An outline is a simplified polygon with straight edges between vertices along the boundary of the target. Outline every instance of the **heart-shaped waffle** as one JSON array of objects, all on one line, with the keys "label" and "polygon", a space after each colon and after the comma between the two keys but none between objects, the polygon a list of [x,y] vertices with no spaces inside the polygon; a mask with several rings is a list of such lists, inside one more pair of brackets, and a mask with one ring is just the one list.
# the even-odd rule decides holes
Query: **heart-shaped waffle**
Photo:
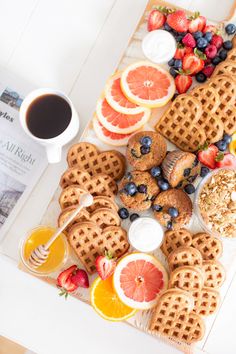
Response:
[{"label": "heart-shaped waffle", "polygon": [[118,211],[118,207],[112,198],[104,196],[95,196],[93,199],[93,204],[89,207],[87,207],[87,210],[91,213],[98,209],[102,208],[106,208],[111,209],[117,212]]},{"label": "heart-shaped waffle", "polygon": [[[231,61],[236,62],[236,47],[235,47],[229,51],[227,57],[226,61]],[[235,41],[236,43],[236,38]]]},{"label": "heart-shaped waffle", "polygon": [[214,114],[220,101],[220,98],[217,92],[214,88],[206,84],[204,85],[200,85],[195,88],[189,93],[194,97],[201,103],[202,107],[202,114],[199,118],[198,123],[204,130],[206,135],[206,140],[211,143],[217,142],[222,138],[224,131],[224,127],[222,122],[218,116]]},{"label": "heart-shaped waffle", "polygon": [[95,210],[90,216],[90,220],[100,227],[102,229],[106,228],[108,226],[119,226],[120,224],[120,220],[119,216],[116,211],[106,208],[102,208]]},{"label": "heart-shaped waffle", "polygon": [[225,279],[226,274],[223,265],[219,262],[217,261],[207,260],[202,262],[202,268],[205,273],[205,280],[204,285],[205,287],[209,287],[217,289],[221,287]]},{"label": "heart-shaped waffle", "polygon": [[[90,216],[89,212],[85,209],[83,208],[79,213],[67,227],[64,232],[69,232],[70,228],[77,223],[89,221],[90,217]],[[61,227],[64,223],[67,218],[73,213],[76,208],[76,206],[71,206],[66,208],[60,213],[60,214],[58,218],[58,227]]]},{"label": "heart-shaped waffle", "polygon": [[201,289],[196,289],[190,292],[194,299],[194,307],[193,312],[201,316],[208,316],[216,312],[219,306],[220,302],[220,296],[218,291],[212,288],[209,288],[205,287]]},{"label": "heart-shaped waffle", "polygon": [[215,260],[219,258],[222,254],[223,250],[223,246],[221,240],[206,233],[198,233],[194,235],[193,234],[192,246],[198,249],[202,255],[203,259],[206,260]]},{"label": "heart-shaped waffle", "polygon": [[111,226],[107,227],[102,231],[97,225],[92,222],[84,222],[74,226],[70,229],[68,237],[70,244],[74,250],[80,260],[90,274],[94,273],[96,271],[95,260],[99,255],[103,255],[105,251],[109,251],[114,257],[118,258],[128,251],[129,245],[127,238],[127,234],[125,230],[118,226]]},{"label": "heart-shaped waffle", "polygon": [[92,176],[103,173],[108,175],[114,179],[114,180],[118,180],[122,178],[125,172],[125,159],[123,155],[119,152],[114,150],[100,152],[95,145],[86,142],[82,142],[72,146],[69,150],[67,155],[67,159],[69,167],[77,167],[82,170],[89,172]]},{"label": "heart-shaped waffle", "polygon": [[182,246],[173,251],[169,256],[168,259],[169,266],[171,271],[181,266],[197,266],[201,267],[202,265],[202,256],[200,252],[195,248]]},{"label": "heart-shaped waffle", "polygon": [[87,171],[81,170],[80,169],[76,167],[73,167],[66,170],[61,177],[60,181],[60,185],[62,189],[63,189],[73,184],[75,185],[79,185],[83,187],[83,184],[92,178],[91,177],[91,176]]},{"label": "heart-shaped waffle", "polygon": [[171,273],[169,283],[169,288],[179,288],[187,291],[198,290],[202,288],[204,284],[204,280],[205,278],[204,274],[201,270],[200,268],[192,266],[183,266],[177,268]]},{"label": "heart-shaped waffle", "polygon": [[222,62],[216,66],[214,71],[212,75],[212,77],[219,75],[228,75],[236,79],[236,61],[227,60]]},{"label": "heart-shaped waffle", "polygon": [[198,120],[199,120],[202,114],[202,107],[196,98],[189,95],[179,95],[172,103],[170,107],[159,120],[155,127],[157,131],[174,144],[184,151],[193,152],[197,150],[199,146],[203,144],[206,140],[206,136],[203,128],[198,124]]},{"label": "heart-shaped waffle", "polygon": [[179,289],[169,289],[160,296],[158,303],[155,309],[149,326],[150,330],[154,333],[159,333],[172,339],[190,344],[191,344],[200,340],[204,337],[205,329],[204,323],[202,319],[199,315],[193,313],[192,311],[194,304],[193,298],[189,293]]},{"label": "heart-shaped waffle", "polygon": [[61,209],[64,209],[70,207],[74,205],[78,205],[79,203],[79,199],[82,194],[87,193],[87,190],[84,189],[77,185],[71,185],[62,190],[62,191],[59,198],[59,203],[61,207]]},{"label": "heart-shaped waffle", "polygon": [[164,237],[163,242],[161,248],[166,257],[168,257],[171,252],[182,246],[191,246],[192,242],[192,237],[191,233],[187,230],[183,228],[184,229],[166,231]]}]

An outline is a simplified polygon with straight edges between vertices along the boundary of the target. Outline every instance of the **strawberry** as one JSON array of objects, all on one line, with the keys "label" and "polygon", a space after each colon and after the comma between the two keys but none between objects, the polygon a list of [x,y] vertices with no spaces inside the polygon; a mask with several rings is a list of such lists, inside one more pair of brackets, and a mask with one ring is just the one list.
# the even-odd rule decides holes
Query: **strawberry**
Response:
[{"label": "strawberry", "polygon": [[218,32],[219,31],[218,28],[213,25],[206,25],[203,29],[203,33],[210,32],[214,34]]},{"label": "strawberry", "polygon": [[85,270],[77,268],[72,274],[71,279],[70,279],[72,283],[78,287],[88,288],[89,286],[89,281],[88,276]]},{"label": "strawberry", "polygon": [[189,22],[185,13],[183,10],[178,10],[173,13],[168,14],[167,19],[167,24],[176,31],[181,33],[182,32],[187,32],[188,28]]},{"label": "strawberry", "polygon": [[57,278],[57,285],[60,290],[61,288],[60,296],[64,296],[64,294],[66,299],[68,295],[68,294],[76,290],[78,286],[73,283],[72,284],[71,277],[73,274],[73,272],[77,269],[77,265],[73,265],[59,274],[59,275]]},{"label": "strawberry", "polygon": [[182,60],[186,53],[187,54],[192,53],[193,51],[193,49],[189,47],[185,47],[183,44],[179,43],[177,45],[176,51],[174,57],[175,59],[179,59]]},{"label": "strawberry", "polygon": [[217,49],[221,48],[223,44],[223,40],[222,36],[216,34],[214,35],[213,36],[211,42],[211,44],[215,46]]},{"label": "strawberry", "polygon": [[194,51],[194,53],[186,54],[183,59],[182,67],[184,71],[189,73],[190,75],[194,75],[200,71],[204,68],[204,59],[206,59],[206,56],[200,51],[195,48]]},{"label": "strawberry", "polygon": [[190,87],[192,83],[192,77],[188,75],[184,74],[180,74],[176,76],[175,81],[176,86],[178,93],[180,93],[181,94],[186,92]]},{"label": "strawberry", "polygon": [[193,36],[191,35],[193,34],[188,33],[183,37],[182,42],[182,43],[186,45],[186,47],[195,48],[196,46],[196,42]]},{"label": "strawberry", "polygon": [[235,169],[236,169],[236,156],[230,153],[225,153],[219,152],[215,159],[216,161],[216,167],[218,168],[227,167],[231,167]]},{"label": "strawberry", "polygon": [[156,30],[162,27],[166,21],[166,17],[162,12],[157,9],[153,9],[149,14],[148,19],[148,26],[147,24],[148,31],[151,31]]},{"label": "strawberry", "polygon": [[95,263],[97,271],[102,280],[104,280],[113,274],[114,271],[116,266],[116,262],[115,260],[109,252],[105,252],[105,255],[103,256],[98,256]]},{"label": "strawberry", "polygon": [[200,16],[200,13],[198,12],[197,11],[194,15],[189,18],[190,20],[189,27],[188,29],[190,33],[193,33],[198,31],[202,31],[206,25],[206,18],[204,16]]},{"label": "strawberry", "polygon": [[215,68],[214,66],[210,65],[209,66],[205,66],[202,71],[205,75],[205,76],[209,78],[209,76],[210,78]]},{"label": "strawberry", "polygon": [[201,163],[209,168],[214,169],[216,168],[216,162],[215,160],[217,155],[219,151],[217,147],[215,145],[206,143],[204,145],[199,147],[199,150],[197,155],[198,159]]}]

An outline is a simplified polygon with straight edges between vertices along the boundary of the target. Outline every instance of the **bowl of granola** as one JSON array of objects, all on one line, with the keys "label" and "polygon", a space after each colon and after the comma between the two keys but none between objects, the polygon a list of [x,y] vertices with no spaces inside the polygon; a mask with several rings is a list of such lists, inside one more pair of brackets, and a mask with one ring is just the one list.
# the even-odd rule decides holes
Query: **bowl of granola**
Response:
[{"label": "bowl of granola", "polygon": [[213,171],[206,176],[201,182],[198,187],[195,195],[194,206],[195,212],[201,225],[204,229],[206,231],[214,236],[231,238],[236,237],[236,169],[222,168]]}]

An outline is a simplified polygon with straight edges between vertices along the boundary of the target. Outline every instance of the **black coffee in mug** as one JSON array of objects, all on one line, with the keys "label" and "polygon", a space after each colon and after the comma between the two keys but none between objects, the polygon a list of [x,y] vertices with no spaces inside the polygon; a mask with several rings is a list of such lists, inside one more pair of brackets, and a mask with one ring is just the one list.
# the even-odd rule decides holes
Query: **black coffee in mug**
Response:
[{"label": "black coffee in mug", "polygon": [[30,104],[27,110],[26,115],[26,123],[29,130],[34,136],[43,139],[48,139],[53,138],[59,135],[67,128],[70,123],[72,115],[72,111],[69,103],[63,98],[55,94],[46,94],[38,97]]}]

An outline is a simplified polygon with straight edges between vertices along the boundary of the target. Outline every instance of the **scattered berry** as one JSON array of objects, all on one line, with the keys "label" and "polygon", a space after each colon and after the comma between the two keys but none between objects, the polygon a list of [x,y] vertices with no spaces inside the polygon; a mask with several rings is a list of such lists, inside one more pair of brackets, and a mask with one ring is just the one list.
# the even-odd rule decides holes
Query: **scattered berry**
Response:
[{"label": "scattered berry", "polygon": [[167,23],[170,27],[178,32],[182,33],[183,32],[187,32],[189,24],[189,20],[187,18],[185,11],[181,10],[178,10],[173,13],[168,14],[167,19]]},{"label": "scattered berry", "polygon": [[186,45],[187,47],[194,48],[196,47],[196,41],[191,33],[188,33],[183,37],[182,42],[182,43]]},{"label": "scattered berry", "polygon": [[172,217],[174,218],[178,217],[179,213],[177,209],[178,208],[172,207],[171,206],[168,210],[168,214]]},{"label": "scattered berry", "polygon": [[137,187],[139,188],[137,188],[139,193],[146,193],[147,191],[147,186],[143,184],[142,184]]},{"label": "scattered berry", "polygon": [[162,172],[161,167],[157,166],[156,166],[152,168],[150,172],[152,173],[150,174],[154,177],[158,177],[161,176]]},{"label": "scattered berry", "polygon": [[227,50],[223,49],[221,49],[219,53],[219,56],[221,60],[225,60],[227,57],[227,53],[228,55]]},{"label": "scattered berry", "polygon": [[201,169],[200,175],[202,178],[206,176],[210,171],[208,167],[202,166]]},{"label": "scattered berry", "polygon": [[175,78],[178,74],[174,68],[172,66],[169,70],[169,72],[171,75],[171,76]]},{"label": "scattered berry", "polygon": [[202,72],[207,78],[211,77],[212,74],[215,68],[214,66],[210,65],[209,66],[205,66],[202,71]]},{"label": "scattered berry", "polygon": [[192,166],[195,167],[198,165],[199,161],[197,157],[195,157],[194,161]]},{"label": "scattered berry", "polygon": [[207,46],[205,50],[205,55],[206,53],[207,58],[213,59],[216,55],[217,53],[217,49],[215,45],[211,44]]},{"label": "scattered berry", "polygon": [[202,37],[203,35],[204,34],[200,31],[196,31],[198,32],[194,32],[193,35],[196,40]]},{"label": "scattered berry", "polygon": [[214,34],[211,41],[211,44],[216,46],[217,49],[221,48],[223,44],[223,40],[222,36],[215,34]]},{"label": "scattered berry", "polygon": [[189,30],[190,33],[193,33],[197,31],[202,31],[204,28],[206,24],[206,18],[204,16],[200,16],[200,14],[201,13],[197,12],[192,16],[190,17],[190,21],[188,30]]},{"label": "scattered berry", "polygon": [[103,281],[113,274],[116,266],[116,262],[111,253],[106,251],[104,256],[98,256],[96,259],[95,264],[98,274]]},{"label": "scattered berry", "polygon": [[137,188],[134,182],[131,182],[127,183],[124,187],[125,192],[129,195],[132,196],[136,194],[137,192]]},{"label": "scattered berry", "polygon": [[235,33],[236,31],[236,26],[234,24],[230,23],[231,24],[228,24],[225,28],[226,33],[229,35],[231,35]]},{"label": "scattered berry", "polygon": [[183,69],[185,73],[186,71],[189,75],[193,75],[202,70],[204,66],[204,61],[206,58],[205,54],[201,52],[195,48],[193,53],[190,53],[184,56],[183,61]]},{"label": "scattered berry", "polygon": [[123,207],[119,209],[118,213],[121,219],[127,219],[129,217],[129,213],[127,209]]},{"label": "scattered berry", "polygon": [[207,43],[211,42],[213,36],[211,32],[206,32],[204,36],[204,38],[209,42]]},{"label": "scattered berry", "polygon": [[85,270],[77,268],[77,270],[73,271],[71,278],[71,282],[77,286],[77,287],[88,288],[89,288],[89,279],[87,274]]},{"label": "scattered berry", "polygon": [[166,16],[160,11],[156,9],[154,9],[149,13],[148,20],[148,31],[151,31],[156,30],[162,27],[164,24],[166,20]]},{"label": "scattered berry", "polygon": [[226,50],[228,50],[232,49],[233,46],[232,41],[228,40],[224,42],[223,43],[223,48]]},{"label": "scattered berry", "polygon": [[221,62],[221,58],[218,56],[216,56],[216,57],[212,59],[212,64],[216,66],[217,65]]},{"label": "scattered berry", "polygon": [[195,188],[193,184],[187,184],[184,188],[185,192],[188,194],[193,194],[195,192]]},{"label": "scattered berry", "polygon": [[175,62],[175,60],[173,57],[172,59],[168,61],[168,65],[171,67],[173,67]]},{"label": "scattered berry", "polygon": [[190,168],[186,168],[183,173],[184,178],[185,177],[188,177],[190,175],[191,171],[191,169]]},{"label": "scattered berry", "polygon": [[171,30],[173,29],[169,26],[167,22],[164,24],[164,30],[168,31],[169,32],[173,31]]},{"label": "scattered berry", "polygon": [[205,74],[201,71],[202,72],[197,73],[195,77],[197,82],[201,83],[205,82],[207,78]]},{"label": "scattered berry", "polygon": [[141,146],[140,151],[142,155],[148,154],[150,151],[150,147],[146,146],[148,147],[144,146]]},{"label": "scattered berry", "polygon": [[228,144],[232,141],[232,137],[228,134],[225,133],[223,136],[223,140]]},{"label": "scattered berry", "polygon": [[220,151],[226,151],[227,149],[227,143],[223,140],[221,140],[216,143],[215,144]]},{"label": "scattered berry", "polygon": [[157,204],[153,204],[152,207],[153,210],[157,212],[159,212],[164,208],[162,206]]},{"label": "scattered berry", "polygon": [[191,176],[187,179],[189,183],[193,183],[197,177],[199,175],[195,174],[197,175]]},{"label": "scattered berry", "polygon": [[138,218],[139,218],[139,215],[136,213],[134,213],[130,215],[130,221],[132,222]]},{"label": "scattered berry", "polygon": [[149,147],[150,147],[152,143],[152,139],[148,136],[144,136],[140,139],[140,143],[142,146]]},{"label": "scattered berry", "polygon": [[227,167],[231,167],[235,169],[236,169],[236,156],[230,153],[225,153],[224,155],[221,151],[216,157],[216,167],[218,168]]},{"label": "scattered berry", "polygon": [[182,68],[182,61],[178,59],[176,59],[174,64],[174,68],[177,69],[177,70]]},{"label": "scattered berry", "polygon": [[206,48],[208,44],[208,41],[204,38],[202,37],[198,39],[197,42],[197,48],[201,50]]},{"label": "scattered berry", "polygon": [[204,145],[200,147],[197,156],[199,161],[204,165],[212,169],[213,169],[216,167],[216,163],[215,159],[219,151],[217,147],[215,145],[206,143]]},{"label": "scattered berry", "polygon": [[169,183],[164,179],[159,179],[157,183],[160,189],[164,191],[169,189],[170,187]]},{"label": "scattered berry", "polygon": [[190,87],[192,84],[192,77],[188,75],[182,74],[178,74],[175,79],[176,88],[179,94],[185,93]]},{"label": "scattered berry", "polygon": [[168,221],[166,227],[168,230],[172,230],[173,226],[172,221]]}]

